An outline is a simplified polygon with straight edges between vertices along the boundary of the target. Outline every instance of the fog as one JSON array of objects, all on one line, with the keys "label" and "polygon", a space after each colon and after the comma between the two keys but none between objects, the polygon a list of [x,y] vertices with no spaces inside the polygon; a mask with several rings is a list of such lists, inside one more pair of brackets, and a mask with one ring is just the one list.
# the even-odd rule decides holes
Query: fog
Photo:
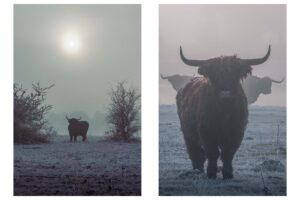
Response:
[{"label": "fog", "polygon": [[[253,75],[261,77],[267,76],[279,81],[286,76],[286,5],[160,5],[159,10],[159,62],[160,72],[164,75],[170,75],[177,74],[193,76],[197,74],[197,69],[186,65],[180,60],[179,51],[179,46],[182,46],[185,56],[192,59],[206,59],[237,54],[239,58],[253,58],[265,56],[269,43],[272,47],[270,58],[264,63],[257,66],[253,66]],[[261,95],[255,105],[286,106],[286,80],[282,84],[272,84],[272,94],[268,95]],[[171,104],[175,103],[175,97],[176,93],[168,82],[169,81],[160,79],[160,104]]]},{"label": "fog", "polygon": [[[86,113],[91,117],[98,111],[104,111],[109,102],[108,91],[113,87],[116,82],[125,80],[128,86],[132,86],[140,91],[141,87],[141,14],[140,5],[14,5],[14,82],[22,84],[26,88],[30,88],[32,83],[40,82],[42,86],[56,85],[48,92],[46,103],[53,105],[53,112],[58,112],[71,113],[76,111],[80,111]],[[75,54],[70,55],[62,47],[62,37],[70,32],[76,33],[80,41],[80,50]]]},{"label": "fog", "polygon": [[[109,92],[116,82],[125,81],[127,86],[135,88],[140,92],[141,86],[141,13],[139,5],[14,5],[14,82],[21,84],[30,91],[32,83],[40,82],[43,87],[55,84],[49,91],[45,103],[54,106],[47,118],[51,124],[59,134],[67,133],[67,121],[64,114],[77,118],[81,116],[83,120],[88,120],[90,124],[89,134],[104,133],[108,126],[105,121],[106,111],[109,104]],[[71,41],[64,41],[67,34],[73,34]]]}]

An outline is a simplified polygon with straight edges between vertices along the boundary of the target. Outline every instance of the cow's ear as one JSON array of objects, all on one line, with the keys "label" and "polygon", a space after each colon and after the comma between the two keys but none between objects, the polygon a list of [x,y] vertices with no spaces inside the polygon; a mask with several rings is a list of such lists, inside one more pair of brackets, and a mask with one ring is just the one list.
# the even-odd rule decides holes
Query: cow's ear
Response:
[{"label": "cow's ear", "polygon": [[239,69],[241,69],[240,72],[240,77],[242,78],[246,78],[247,76],[252,74],[252,67],[250,66],[244,66]]},{"label": "cow's ear", "polygon": [[207,75],[207,72],[206,67],[201,66],[201,67],[198,68],[198,74],[206,76],[204,75]]}]

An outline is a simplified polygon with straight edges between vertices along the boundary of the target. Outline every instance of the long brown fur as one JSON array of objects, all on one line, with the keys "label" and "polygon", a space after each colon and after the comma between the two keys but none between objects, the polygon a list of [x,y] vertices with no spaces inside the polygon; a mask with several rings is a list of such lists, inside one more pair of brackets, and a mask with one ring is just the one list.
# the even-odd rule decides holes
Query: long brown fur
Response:
[{"label": "long brown fur", "polygon": [[247,100],[239,80],[244,78],[251,73],[252,68],[249,66],[240,66],[236,57],[231,57],[217,58],[209,60],[205,66],[199,67],[198,72],[206,78],[202,79],[195,79],[190,82],[182,89],[177,93],[177,108],[182,130],[187,148],[188,153],[194,169],[198,169],[204,172],[204,162],[208,158],[207,175],[210,178],[216,178],[217,168],[217,161],[220,155],[223,162],[222,174],[224,179],[233,178],[232,160],[241,143],[248,120],[248,113]]}]

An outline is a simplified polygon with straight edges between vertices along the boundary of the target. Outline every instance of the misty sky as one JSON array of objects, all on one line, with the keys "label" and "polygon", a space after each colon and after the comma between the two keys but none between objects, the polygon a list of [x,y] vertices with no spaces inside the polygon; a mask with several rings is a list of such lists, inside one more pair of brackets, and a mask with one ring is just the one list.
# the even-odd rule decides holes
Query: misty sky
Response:
[{"label": "misty sky", "polygon": [[[141,12],[140,5],[14,5],[14,82],[19,83],[28,88],[31,84],[39,81],[44,86],[48,86],[54,83],[55,87],[50,90],[47,97],[47,103],[53,105],[55,112],[65,112],[82,111],[92,115],[98,110],[102,110],[109,104],[108,92],[111,87],[118,81],[126,80],[128,86],[132,86],[140,91],[141,87]],[[75,37],[74,41],[64,41],[69,37]],[[71,53],[79,46],[75,53]],[[70,46],[65,47],[66,43]]]},{"label": "misty sky", "polygon": [[[188,75],[192,76],[197,74],[197,69],[186,65],[180,60],[179,51],[179,46],[182,45],[185,56],[192,59],[207,59],[217,57],[237,54],[241,58],[253,58],[265,56],[269,43],[272,47],[271,54],[267,62],[261,65],[253,66],[253,75],[261,77],[268,76],[274,79],[279,80],[286,76],[286,5],[160,5],[159,16],[159,62],[160,72],[164,75],[171,75],[175,74]],[[286,106],[286,80],[281,85],[273,83],[272,94],[268,95],[261,95],[255,105],[265,105]],[[175,97],[176,93],[167,81],[160,79],[160,104],[166,104],[175,103]]]}]

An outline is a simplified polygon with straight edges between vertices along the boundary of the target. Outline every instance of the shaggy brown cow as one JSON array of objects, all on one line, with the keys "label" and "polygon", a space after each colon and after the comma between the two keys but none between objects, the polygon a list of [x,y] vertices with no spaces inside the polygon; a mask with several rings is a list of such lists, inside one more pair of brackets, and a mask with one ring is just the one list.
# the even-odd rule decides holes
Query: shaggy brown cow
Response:
[{"label": "shaggy brown cow", "polygon": [[71,119],[66,116],[66,120],[67,119],[69,123],[68,128],[70,138],[70,142],[72,142],[74,137],[74,142],[78,141],[77,140],[77,136],[82,136],[82,141],[84,141],[86,140],[87,132],[89,127],[89,123],[86,121],[79,121],[81,120],[81,116],[79,119],[73,118],[71,118]]},{"label": "shaggy brown cow", "polygon": [[207,60],[190,60],[184,57],[180,46],[181,59],[185,64],[198,67],[198,73],[204,76],[204,78],[195,79],[188,83],[183,89],[179,90],[176,98],[178,113],[180,119],[181,127],[183,133],[189,156],[192,162],[193,168],[203,172],[203,166],[206,159],[208,159],[207,172],[208,178],[216,178],[217,168],[217,161],[220,154],[223,162],[222,174],[224,179],[233,178],[232,160],[242,141],[248,118],[248,109],[247,100],[241,85],[240,80],[251,74],[252,68],[251,66],[261,64],[267,60],[270,54],[270,45],[268,51],[264,57],[256,59],[240,59],[235,56],[220,57]]}]

